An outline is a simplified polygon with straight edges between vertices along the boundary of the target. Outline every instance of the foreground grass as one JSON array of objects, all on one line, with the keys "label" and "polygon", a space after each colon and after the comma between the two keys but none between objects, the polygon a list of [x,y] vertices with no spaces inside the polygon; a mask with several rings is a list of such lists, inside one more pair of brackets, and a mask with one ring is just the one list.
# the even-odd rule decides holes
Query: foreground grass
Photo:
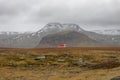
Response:
[{"label": "foreground grass", "polygon": [[[69,48],[71,49],[65,49],[59,48],[61,49],[56,48],[58,49],[5,49],[0,50],[0,80],[111,80],[109,79],[115,76],[120,76],[119,74],[120,72],[120,51],[116,51],[100,50],[83,50],[76,48],[78,49]],[[45,56],[45,59],[41,61],[42,60],[35,60],[36,57],[40,57],[41,56]],[[58,61],[58,59],[64,59],[64,61]]]}]

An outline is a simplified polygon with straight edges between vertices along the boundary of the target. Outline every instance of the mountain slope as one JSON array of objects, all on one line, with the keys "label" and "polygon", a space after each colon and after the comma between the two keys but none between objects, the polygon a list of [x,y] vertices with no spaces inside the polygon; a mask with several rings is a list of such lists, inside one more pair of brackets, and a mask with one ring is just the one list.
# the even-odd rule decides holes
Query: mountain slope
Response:
[{"label": "mountain slope", "polygon": [[84,31],[83,33],[93,39],[106,45],[107,46],[120,46],[120,35],[105,35],[92,32],[88,31]]},{"label": "mountain slope", "polygon": [[[19,34],[13,37],[13,35],[7,35],[7,37],[5,38],[1,37],[2,40],[0,40],[0,47],[4,47],[2,46],[6,47],[19,48],[33,48],[37,45],[38,45],[41,39],[45,36],[49,34],[52,34],[60,32],[66,30],[71,31],[69,30],[78,31],[85,31],[78,26],[80,25],[72,24],[67,24],[53,23],[48,23],[48,24],[43,27],[43,28],[36,32],[30,33],[25,34],[27,33],[25,33]],[[3,33],[2,35],[4,36]]]},{"label": "mountain slope", "polygon": [[66,45],[70,47],[71,45],[72,47],[75,46],[96,46],[94,45],[99,43],[98,42],[81,33],[73,31],[63,31],[65,32],[61,32],[54,34],[48,35],[42,38],[42,39],[38,45],[37,47],[55,47],[59,44],[63,43],[68,44]]},{"label": "mountain slope", "polygon": [[92,32],[98,33],[98,34],[111,35],[120,35],[120,29],[105,29],[101,30],[93,30]]},{"label": "mountain slope", "polygon": [[[37,46],[39,44],[43,37],[61,32],[72,31],[78,32],[85,35],[86,36],[87,36],[93,40],[94,40],[101,43],[105,44],[107,46],[120,46],[120,35],[116,34],[118,35],[111,35],[116,32],[116,31],[113,31],[113,33],[108,35],[109,34],[105,34],[95,33],[95,31],[91,32],[92,31],[86,31],[82,29],[79,25],[75,24],[70,24],[72,23],[68,24],[53,23],[49,23],[46,25],[41,29],[36,32],[28,32],[30,33],[26,32],[25,33],[11,32],[0,32],[0,47],[15,48],[33,48]],[[117,32],[118,34],[119,30],[117,30]],[[100,44],[99,46],[101,46]]]},{"label": "mountain slope", "polygon": [[120,35],[120,29],[105,29],[101,30],[94,30],[91,32],[99,33],[97,34],[109,35]]}]

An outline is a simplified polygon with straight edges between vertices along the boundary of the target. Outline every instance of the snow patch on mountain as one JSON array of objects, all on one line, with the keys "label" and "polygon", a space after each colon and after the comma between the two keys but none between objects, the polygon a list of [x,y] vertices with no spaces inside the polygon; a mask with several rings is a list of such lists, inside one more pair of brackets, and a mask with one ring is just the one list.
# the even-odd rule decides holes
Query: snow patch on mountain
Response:
[{"label": "snow patch on mountain", "polygon": [[59,31],[57,32],[66,30],[77,31],[85,31],[83,29],[78,26],[80,25],[74,24],[66,24],[54,23],[50,23],[48,24],[39,31],[36,33],[46,32],[51,31],[49,32],[54,31]]},{"label": "snow patch on mountain", "polygon": [[93,30],[92,32],[98,33],[98,34],[111,35],[120,35],[120,29],[107,29],[103,30]]}]

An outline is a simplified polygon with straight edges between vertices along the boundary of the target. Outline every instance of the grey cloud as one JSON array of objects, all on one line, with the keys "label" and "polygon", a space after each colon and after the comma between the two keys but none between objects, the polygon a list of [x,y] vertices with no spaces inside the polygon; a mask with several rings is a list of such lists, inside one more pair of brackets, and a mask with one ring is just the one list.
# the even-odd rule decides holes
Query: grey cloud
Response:
[{"label": "grey cloud", "polygon": [[[73,22],[82,23],[80,22],[84,23],[101,24],[118,24],[120,23],[120,19],[119,17],[120,11],[119,7],[120,2],[117,0],[116,1],[115,3],[113,0],[103,0],[99,1],[91,0],[91,2],[87,0],[85,0],[89,2],[84,2],[83,1],[84,5],[79,5],[81,4],[80,1],[76,1],[80,3],[74,4],[70,9],[70,5],[67,5],[59,3],[59,5],[47,5],[43,7],[35,13],[32,14],[32,16],[33,16],[31,20],[34,20],[39,22],[42,21],[52,21]],[[74,2],[76,2],[75,0]]]},{"label": "grey cloud", "polygon": [[[0,25],[20,25],[18,24],[27,25],[32,25],[36,24],[37,25],[42,24],[40,25],[46,24],[49,22],[57,22],[68,23],[66,22],[73,23],[81,24],[104,25],[120,25],[120,15],[119,17],[120,11],[120,0],[68,0],[70,1],[66,0],[0,0]],[[28,29],[28,28],[29,27],[25,28]],[[31,26],[30,28],[32,28]],[[22,28],[21,29],[22,31]]]}]

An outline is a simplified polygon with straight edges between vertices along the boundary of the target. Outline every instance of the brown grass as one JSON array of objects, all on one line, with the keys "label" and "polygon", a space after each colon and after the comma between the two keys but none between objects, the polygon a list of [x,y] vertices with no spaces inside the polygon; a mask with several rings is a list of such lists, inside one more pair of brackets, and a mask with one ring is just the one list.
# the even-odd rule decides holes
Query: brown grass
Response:
[{"label": "brown grass", "polygon": [[[31,49],[0,49],[0,80],[111,80],[109,79],[115,76],[120,76],[119,74],[120,72],[120,48],[118,47],[95,47],[97,48],[91,47],[76,47],[72,48],[49,48]],[[42,61],[36,61],[35,58],[43,55],[46,56],[46,59]],[[79,66],[77,63],[79,59],[82,59],[83,61]],[[56,61],[60,58],[65,59],[65,61],[61,62]]]}]

